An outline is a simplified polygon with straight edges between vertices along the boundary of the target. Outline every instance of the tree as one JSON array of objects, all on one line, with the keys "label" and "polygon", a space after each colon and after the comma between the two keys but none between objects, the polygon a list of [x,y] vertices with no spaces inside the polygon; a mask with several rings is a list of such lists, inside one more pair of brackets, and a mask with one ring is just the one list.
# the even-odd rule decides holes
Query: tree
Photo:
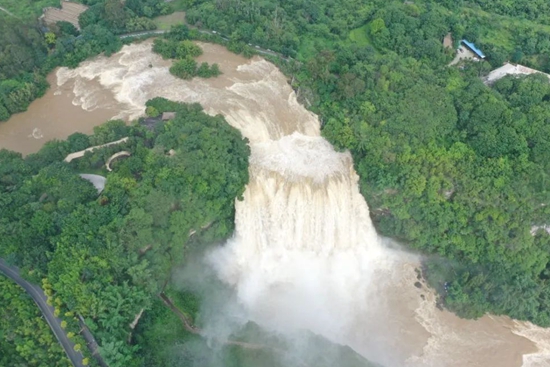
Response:
[{"label": "tree", "polygon": [[197,75],[197,65],[196,61],[191,58],[184,58],[186,59],[177,60],[170,68],[170,73],[174,75],[183,79],[190,79]]},{"label": "tree", "polygon": [[155,108],[151,106],[150,106],[146,108],[146,114],[151,117],[155,118],[155,117],[159,116],[159,111]]},{"label": "tree", "polygon": [[170,29],[170,31],[166,34],[166,38],[173,41],[181,41],[188,40],[189,38],[189,28],[184,24],[181,24],[177,25],[173,25]]},{"label": "tree", "polygon": [[66,21],[60,21],[55,24],[59,27],[59,30],[63,36],[78,36],[80,33],[76,27],[71,23]]},{"label": "tree", "polygon": [[370,25],[370,34],[375,37],[385,29],[386,29],[386,26],[384,20],[380,18],[376,18],[378,19],[373,20],[371,24]]},{"label": "tree", "polygon": [[127,19],[127,15],[125,10],[124,5],[121,0],[106,0],[104,5],[104,9],[105,19],[110,28],[116,31],[121,31],[124,29]]},{"label": "tree", "polygon": [[51,32],[46,32],[44,36],[45,36],[45,40],[47,44],[51,47],[56,44],[56,38],[55,34]]},{"label": "tree", "polygon": [[72,151],[70,152],[75,152],[83,150],[91,146],[89,136],[85,134],[81,133],[74,133],[67,138],[68,146],[68,150]]}]

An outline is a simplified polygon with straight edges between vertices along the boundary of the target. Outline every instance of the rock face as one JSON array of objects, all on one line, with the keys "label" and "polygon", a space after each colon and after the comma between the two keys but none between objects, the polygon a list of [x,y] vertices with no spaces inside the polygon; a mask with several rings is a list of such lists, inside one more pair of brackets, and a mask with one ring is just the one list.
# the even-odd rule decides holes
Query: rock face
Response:
[{"label": "rock face", "polygon": [[84,179],[92,183],[97,190],[99,195],[102,191],[103,191],[106,183],[106,178],[102,176],[93,174],[80,174],[79,176]]}]

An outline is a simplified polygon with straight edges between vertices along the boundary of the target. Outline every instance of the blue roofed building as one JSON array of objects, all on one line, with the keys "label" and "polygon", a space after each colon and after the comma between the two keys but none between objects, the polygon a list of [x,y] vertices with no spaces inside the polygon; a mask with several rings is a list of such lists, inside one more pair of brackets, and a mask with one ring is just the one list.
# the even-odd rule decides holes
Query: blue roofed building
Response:
[{"label": "blue roofed building", "polygon": [[475,44],[474,44],[464,39],[460,42],[464,45],[476,55],[481,59],[483,59],[486,57],[483,52],[476,47]]}]

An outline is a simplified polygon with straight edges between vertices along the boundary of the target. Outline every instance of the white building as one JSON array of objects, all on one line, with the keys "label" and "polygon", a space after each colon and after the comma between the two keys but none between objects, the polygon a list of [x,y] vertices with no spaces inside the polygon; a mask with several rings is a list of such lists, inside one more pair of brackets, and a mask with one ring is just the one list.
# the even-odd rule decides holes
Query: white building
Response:
[{"label": "white building", "polygon": [[550,80],[550,75],[544,73],[540,71],[521,65],[517,64],[505,63],[503,66],[492,71],[484,78],[484,83],[489,85],[493,83],[507,75],[527,75],[536,73],[540,73],[546,75]]}]

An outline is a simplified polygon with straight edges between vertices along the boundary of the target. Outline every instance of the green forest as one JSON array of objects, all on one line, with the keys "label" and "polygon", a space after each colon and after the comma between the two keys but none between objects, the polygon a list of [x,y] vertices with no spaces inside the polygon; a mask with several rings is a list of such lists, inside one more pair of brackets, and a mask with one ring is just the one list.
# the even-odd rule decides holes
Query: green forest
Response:
[{"label": "green forest", "polygon": [[0,348],[2,352],[0,356],[0,366],[29,366],[52,367],[71,367],[70,363],[66,358],[61,348],[47,324],[41,317],[41,312],[29,296],[15,283],[5,277],[0,277]]},{"label": "green forest", "polygon": [[[148,106],[160,112],[177,112],[172,121],[127,126],[121,121],[111,121],[96,128],[92,136],[76,133],[66,140],[47,143],[41,151],[23,158],[17,153],[0,150],[0,257],[20,267],[29,279],[42,285],[47,278],[46,290],[61,315],[65,315],[69,331],[73,329],[76,315],[82,315],[100,343],[102,356],[110,367],[123,367],[144,365],[159,366],[156,362],[144,363],[151,356],[146,343],[155,343],[154,337],[141,344],[132,342],[135,332],[129,326],[141,310],[145,310],[146,318],[156,317],[148,312],[163,307],[158,294],[166,290],[172,268],[182,263],[187,247],[199,244],[211,244],[226,239],[233,231],[234,199],[240,197],[248,180],[248,142],[220,116],[208,117],[199,105],[183,105],[160,99],[149,101]],[[24,338],[32,321],[27,314],[18,312],[20,302],[33,316],[39,312],[29,299],[24,297],[2,279],[2,311],[10,318],[1,318],[11,326],[0,333],[4,360],[16,361],[22,359],[34,366],[42,366],[47,360],[29,359],[27,344],[50,346],[53,335],[32,334],[40,343]],[[88,153],[82,158],[67,164],[61,163],[67,154],[94,145],[126,137],[130,137],[124,144]],[[101,173],[107,175],[107,184],[100,196],[91,183],[77,176],[81,173]],[[121,149],[130,152],[132,156],[114,163],[114,171],[107,174],[103,165],[111,154]],[[59,352],[59,347],[55,342],[50,353]]]},{"label": "green forest", "polygon": [[[154,0],[89,0],[90,9],[80,16],[81,31],[63,21],[45,31],[30,14],[23,20],[0,14],[0,121],[23,110],[49,87],[44,77],[57,66],[74,67],[90,56],[115,53],[124,43],[117,35],[154,28],[153,17],[185,9],[189,26],[214,31],[230,39],[210,38],[246,55],[254,54],[254,45],[280,53],[284,58],[269,57],[290,79],[300,101],[321,117],[323,134],[335,147],[352,152],[361,187],[378,231],[425,255],[423,273],[448,308],[462,317],[477,318],[488,312],[550,326],[550,237],[544,229],[550,217],[548,178],[550,171],[550,84],[546,76],[506,77],[487,87],[481,78],[507,60],[550,73],[550,7],[546,1],[476,0],[371,1],[347,0],[264,0],[203,0],[166,2]],[[69,330],[79,331],[74,317],[80,313],[102,345],[101,353],[110,366],[137,366],[216,365],[204,341],[183,329],[180,320],[157,295],[164,294],[193,321],[198,317],[199,296],[175,291],[168,280],[173,267],[183,262],[189,250],[225,240],[233,231],[234,199],[242,194],[247,178],[248,143],[220,117],[206,116],[199,107],[157,99],[149,101],[145,123],[127,126],[119,120],[97,127],[92,136],[76,133],[64,141],[48,142],[41,151],[24,158],[20,154],[0,150],[0,256],[23,269],[28,279],[46,285]],[[1,279],[2,308],[0,344],[9,354],[0,358],[36,366],[55,360],[63,366],[61,350],[52,340],[31,301],[15,286]],[[199,53],[188,40],[198,36],[181,26],[155,42],[156,53],[177,60],[170,72],[183,78],[216,76],[216,65],[198,65],[194,59]],[[474,42],[487,56],[487,61],[447,67],[456,52],[443,48],[442,39],[450,32],[456,45],[462,38]],[[69,164],[60,163],[68,153],[128,136],[129,140],[121,146],[99,150]],[[244,354],[239,348],[227,347],[226,365],[237,366],[270,359],[260,353]],[[108,176],[107,186],[99,196],[91,184],[79,178],[77,173],[100,173]],[[107,174],[102,167],[111,154],[122,149],[131,152],[131,157],[115,162],[115,171]],[[196,344],[198,352],[183,352],[177,359],[171,351],[181,340]],[[160,123],[157,116],[165,111],[177,111],[175,120]],[[28,354],[28,346],[41,346],[41,361]],[[146,310],[134,330],[128,326],[142,309]]]}]

